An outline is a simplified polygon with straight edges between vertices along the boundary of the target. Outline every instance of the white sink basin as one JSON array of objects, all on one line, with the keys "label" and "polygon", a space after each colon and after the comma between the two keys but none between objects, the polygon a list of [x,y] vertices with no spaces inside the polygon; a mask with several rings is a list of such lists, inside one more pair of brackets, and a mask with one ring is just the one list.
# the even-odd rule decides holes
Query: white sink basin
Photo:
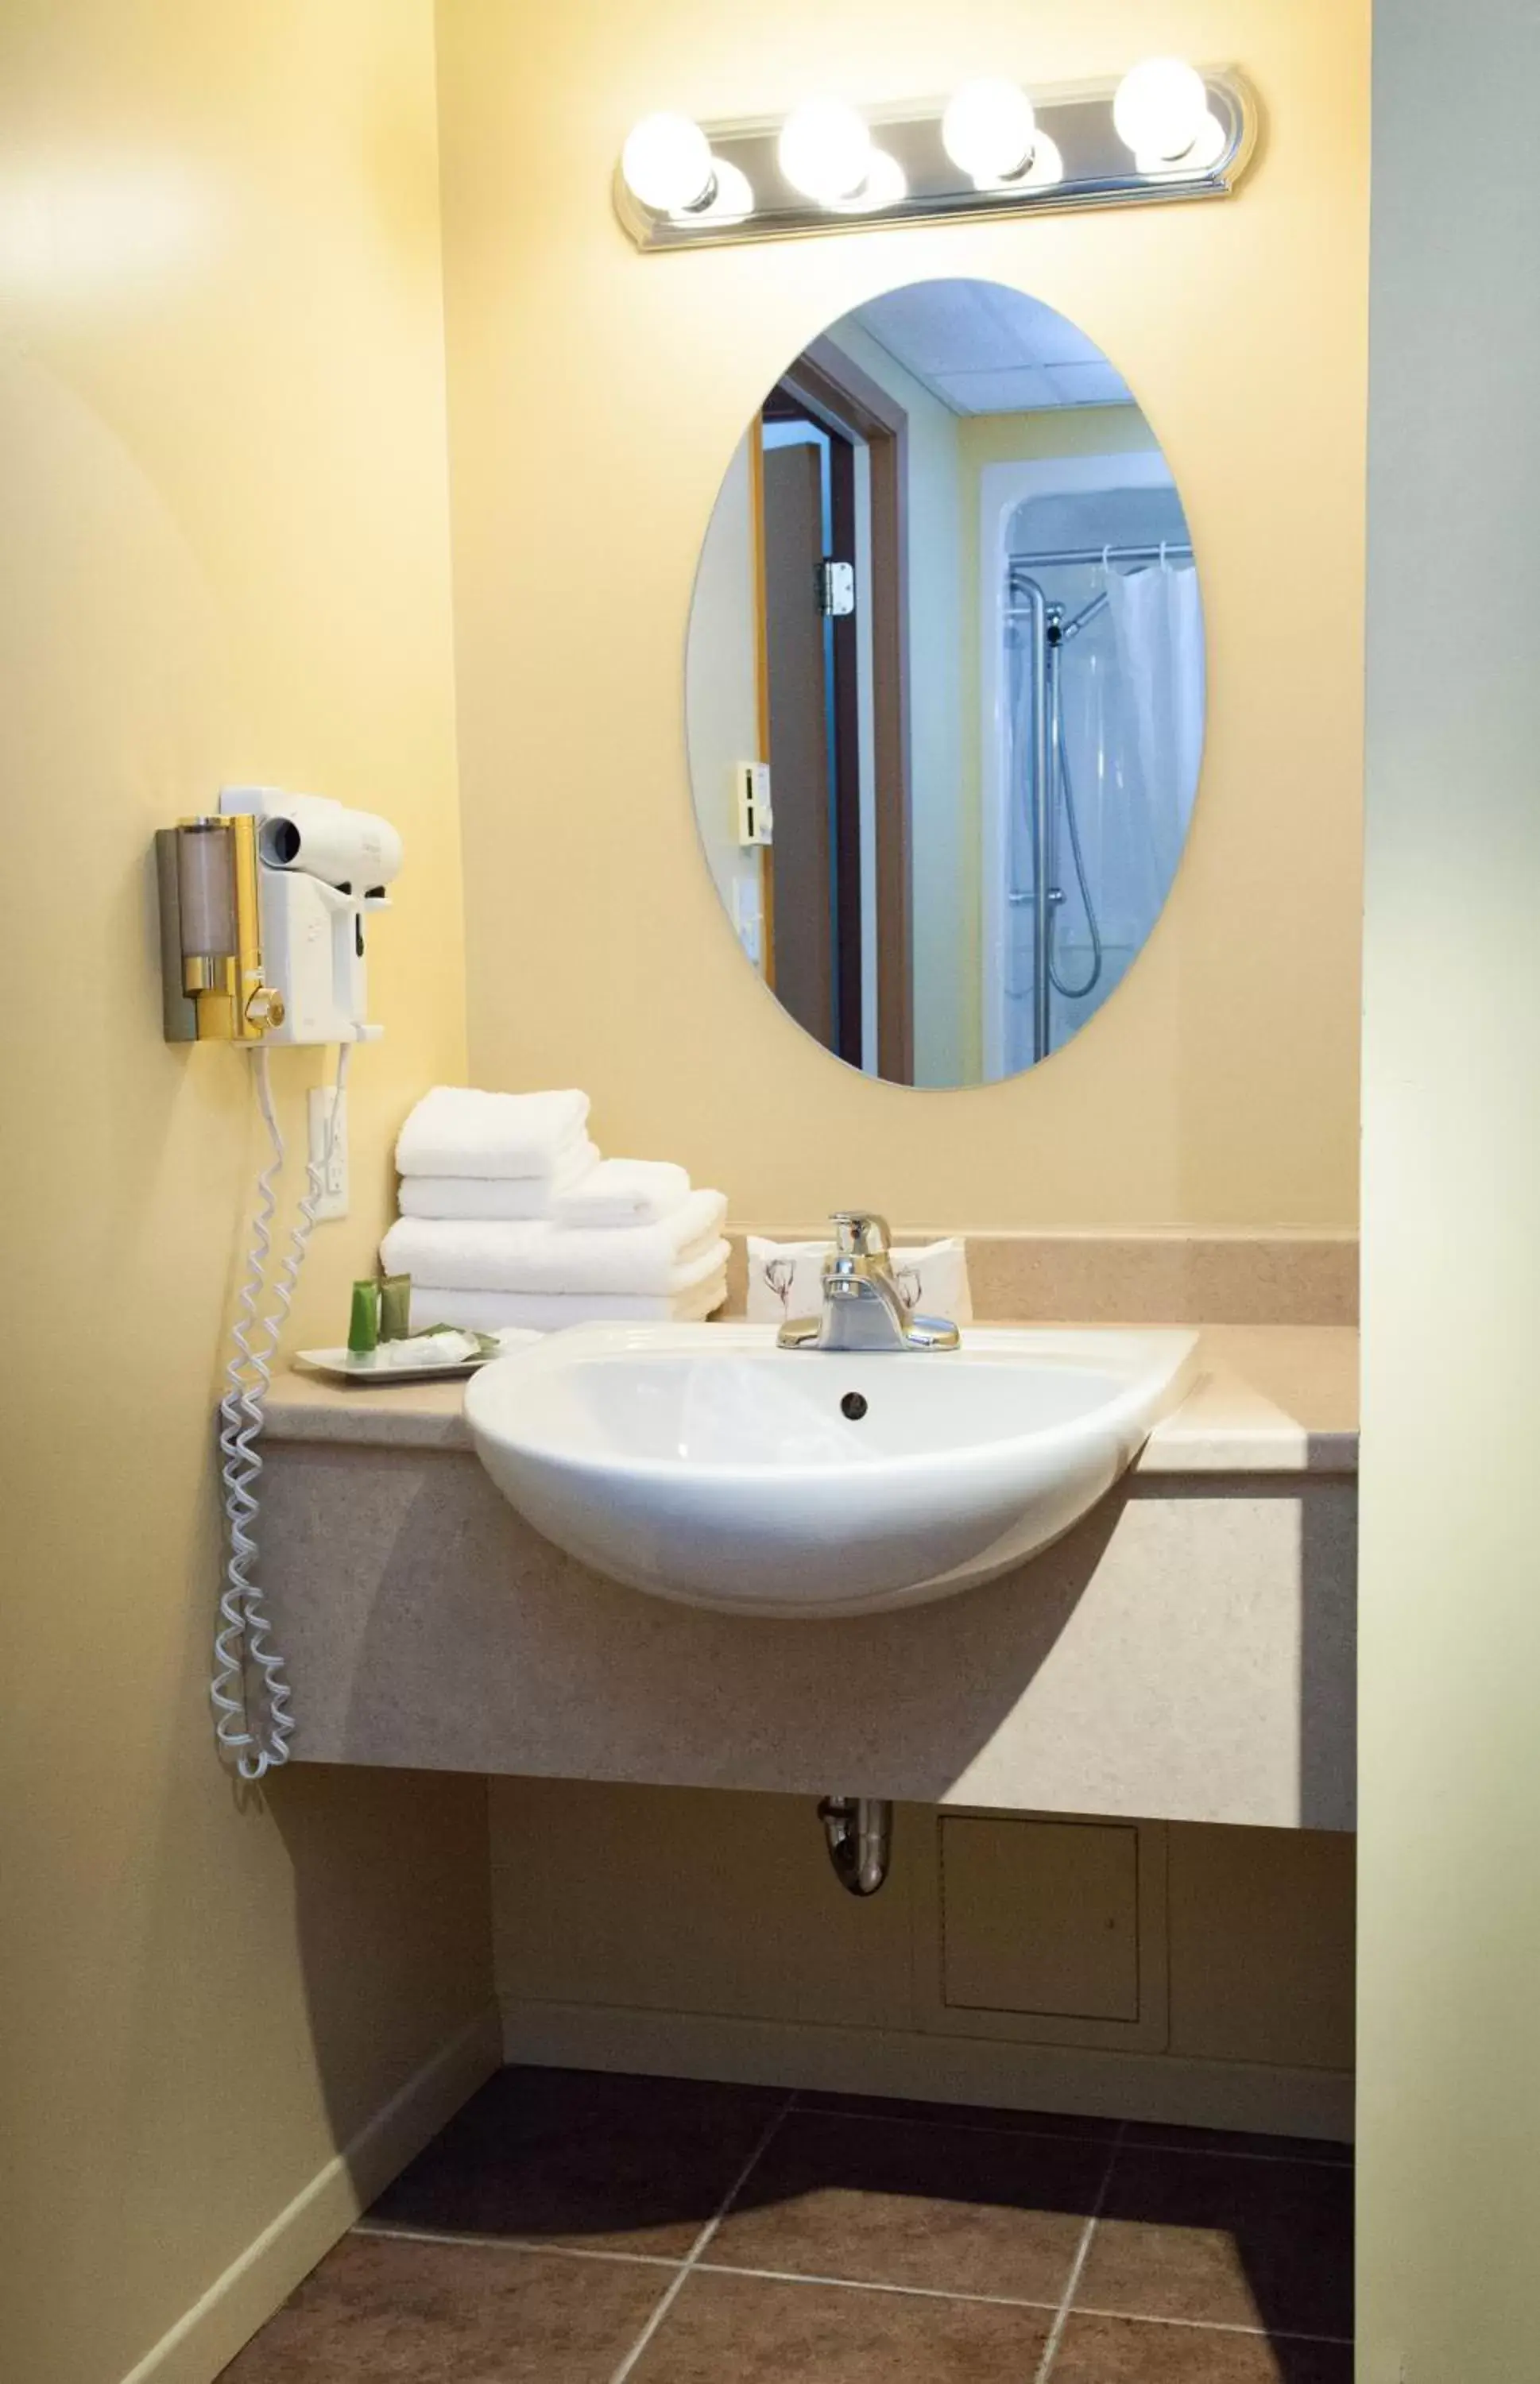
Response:
[{"label": "white sink basin", "polygon": [[482,1464],[510,1502],[554,1544],[609,1578],[674,1600],[750,1614],[813,1618],[869,1611],[939,1598],[1000,1574],[1064,1533],[1110,1489],[1192,1380],[1197,1335],[1188,1332],[967,1328],[960,1351],[855,1355],[776,1349],[774,1328],[742,1324],[593,1325],[565,1331],[493,1362],[467,1383],[465,1409]]}]

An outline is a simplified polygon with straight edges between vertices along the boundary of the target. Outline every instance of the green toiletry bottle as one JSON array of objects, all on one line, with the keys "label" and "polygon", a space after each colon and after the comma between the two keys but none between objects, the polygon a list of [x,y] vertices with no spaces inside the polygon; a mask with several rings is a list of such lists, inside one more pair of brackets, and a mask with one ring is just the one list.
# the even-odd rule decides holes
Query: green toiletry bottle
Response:
[{"label": "green toiletry bottle", "polygon": [[376,1350],[379,1336],[379,1289],[375,1280],[366,1279],[354,1282],[347,1347],[350,1356],[371,1355]]}]

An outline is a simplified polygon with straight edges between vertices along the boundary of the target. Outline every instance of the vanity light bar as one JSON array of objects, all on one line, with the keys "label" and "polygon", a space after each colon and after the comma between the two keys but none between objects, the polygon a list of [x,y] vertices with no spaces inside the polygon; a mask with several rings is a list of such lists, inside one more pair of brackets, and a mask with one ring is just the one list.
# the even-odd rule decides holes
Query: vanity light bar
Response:
[{"label": "vanity light bar", "polygon": [[[973,130],[1012,121],[1008,83],[972,84],[948,101],[932,100],[858,111],[868,136],[861,179],[848,190],[857,111],[833,101],[812,101],[785,119],[757,118],[700,125],[682,116],[650,117],[633,130],[615,179],[615,212],[639,248],[650,252],[957,219],[990,220],[1036,212],[1230,196],[1256,150],[1260,117],[1255,93],[1233,68],[1195,70],[1176,60],[1152,59],[1113,81],[1022,91],[1014,120],[1026,125],[1031,152],[991,180],[954,162],[960,119]],[[1187,143],[1175,157],[1134,148],[1141,128],[1164,121],[1175,121]],[[810,195],[816,167],[822,154],[833,160],[820,196]]]}]

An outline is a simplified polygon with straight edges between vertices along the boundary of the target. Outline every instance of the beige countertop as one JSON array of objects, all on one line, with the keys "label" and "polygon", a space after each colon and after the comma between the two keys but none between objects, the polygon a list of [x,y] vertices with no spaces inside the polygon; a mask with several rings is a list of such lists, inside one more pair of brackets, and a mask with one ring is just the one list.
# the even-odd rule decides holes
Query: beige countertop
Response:
[{"label": "beige countertop", "polygon": [[[1354,1473],[1358,1459],[1358,1332],[1345,1325],[1227,1325],[1199,1326],[1198,1379],[1182,1405],[1155,1429],[1136,1464],[1137,1473]],[[267,1434],[277,1441],[466,1450],[472,1444],[462,1414],[463,1384],[449,1383],[346,1387],[290,1369],[276,1375],[267,1410]]]}]

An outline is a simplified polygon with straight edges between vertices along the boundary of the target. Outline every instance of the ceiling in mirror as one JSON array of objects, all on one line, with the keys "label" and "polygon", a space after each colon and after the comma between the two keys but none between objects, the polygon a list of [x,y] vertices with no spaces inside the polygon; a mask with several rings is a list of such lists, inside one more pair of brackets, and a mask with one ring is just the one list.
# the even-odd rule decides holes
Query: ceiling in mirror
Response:
[{"label": "ceiling in mirror", "polygon": [[1178,865],[1196,793],[1205,700],[1202,615],[1188,527],[1169,467],[1117,366],[1074,324],[1025,293],[981,280],[935,279],[885,292],[828,327],[771,387],[730,462],[702,546],[688,635],[687,730],[695,809],[706,861],[745,955],[791,1018],[848,1065],[891,1081],[939,1088],[1009,1077],[1047,1059],[1089,1022],[1121,984],[1154,926]]},{"label": "ceiling in mirror", "polygon": [[1055,310],[1021,293],[987,282],[961,279],[926,281],[901,287],[853,310],[845,320],[876,339],[887,354],[954,414],[966,416],[1051,410],[1080,405],[1133,404],[1127,385],[1096,343]]}]

